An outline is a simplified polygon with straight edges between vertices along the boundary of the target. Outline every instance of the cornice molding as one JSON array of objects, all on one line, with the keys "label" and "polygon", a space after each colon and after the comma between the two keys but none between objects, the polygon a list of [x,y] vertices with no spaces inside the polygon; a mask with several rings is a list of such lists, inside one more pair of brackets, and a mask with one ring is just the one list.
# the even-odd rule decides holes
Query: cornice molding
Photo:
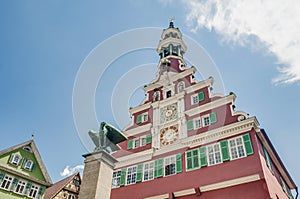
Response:
[{"label": "cornice molding", "polygon": [[140,105],[136,107],[129,109],[130,114],[132,115],[137,112],[139,112],[143,110],[148,109],[151,107],[151,102],[148,102],[148,103]]},{"label": "cornice molding", "polygon": [[174,143],[170,145],[164,146],[159,149],[152,148],[144,151],[131,154],[132,155],[123,156],[116,159],[119,161],[116,165],[116,168],[120,168],[140,163],[141,162],[150,161],[153,157],[161,155],[178,150],[186,148],[192,148],[212,142],[227,138],[236,135],[249,131],[253,128],[258,130],[259,123],[255,117],[252,117],[232,124],[208,131],[207,132],[196,135],[181,139]]},{"label": "cornice molding", "polygon": [[136,153],[133,153],[129,155],[117,158],[116,158],[118,162],[116,163],[115,164],[115,169],[116,169],[129,166],[130,165],[134,165],[139,163],[142,162],[148,161],[152,159],[153,149],[149,149],[144,151]]},{"label": "cornice molding", "polygon": [[224,188],[238,185],[252,182],[257,181],[261,179],[258,173],[253,175],[247,176],[230,180],[225,181],[216,183],[203,186],[199,187],[200,192],[205,192],[220,189]]},{"label": "cornice molding", "polygon": [[220,140],[225,138],[228,137],[240,134],[244,132],[250,131],[253,127],[254,129],[258,128],[259,124],[256,118],[252,117],[245,120],[238,122],[219,128],[208,131],[194,136],[188,137],[182,140],[182,145],[192,148],[201,145],[211,142]]},{"label": "cornice molding", "polygon": [[0,170],[2,170],[10,174],[20,177],[24,179],[35,183],[40,185],[44,185],[44,186],[48,187],[52,185],[53,184],[48,182],[42,181],[40,180],[27,175],[21,173],[6,167],[4,165],[0,165]]},{"label": "cornice molding", "polygon": [[216,100],[196,107],[185,111],[185,114],[189,116],[193,116],[197,114],[200,114],[201,112],[205,112],[205,111],[213,109],[220,106],[224,105],[228,103],[234,103],[235,98],[234,95],[229,95],[222,98]]},{"label": "cornice molding", "polygon": [[196,83],[196,84],[186,88],[186,90],[185,88],[186,93],[191,93],[195,91],[208,86],[212,86],[213,82],[214,84],[214,80],[211,76],[211,78],[209,78],[206,80],[199,82]]},{"label": "cornice molding", "polygon": [[148,123],[148,124],[143,125],[127,130],[123,131],[123,134],[127,136],[128,137],[138,134],[148,131],[150,131],[151,127],[152,127],[152,123]]}]

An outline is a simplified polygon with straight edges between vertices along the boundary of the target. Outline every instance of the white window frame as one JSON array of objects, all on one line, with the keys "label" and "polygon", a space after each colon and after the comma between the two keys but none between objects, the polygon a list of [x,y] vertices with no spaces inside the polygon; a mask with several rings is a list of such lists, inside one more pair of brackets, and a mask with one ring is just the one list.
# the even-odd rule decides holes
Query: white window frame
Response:
[{"label": "white window frame", "polygon": [[144,113],[142,115],[142,123],[148,121],[149,118],[148,113],[148,112]]},{"label": "white window frame", "polygon": [[[143,181],[147,181],[155,179],[154,178],[154,168],[155,170],[154,166],[155,168],[154,163],[154,161],[152,161],[150,162],[144,163],[143,168]],[[148,177],[146,180],[145,177],[148,176]]]},{"label": "white window frame", "polygon": [[[27,170],[31,171],[33,166],[33,161],[31,160],[27,160],[25,163],[23,168]],[[27,164],[30,163],[30,165],[28,168]]]},{"label": "white window frame", "polygon": [[112,184],[112,188],[115,188],[120,187],[121,174],[121,170],[117,170],[113,172]]},{"label": "white window frame", "polygon": [[14,191],[16,193],[20,194],[24,194],[24,193],[26,189],[26,182],[22,180],[19,180]]},{"label": "white window frame", "polygon": [[[207,162],[208,166],[219,164],[221,164],[223,162],[222,159],[222,153],[220,143],[219,141],[218,143],[216,143],[206,146],[207,156]],[[212,155],[213,161],[212,163],[211,159],[211,155]],[[212,152],[209,150],[212,149]]]},{"label": "white window frame", "polygon": [[[202,117],[202,125],[203,127],[208,126],[211,124],[210,115],[211,114],[207,114],[203,116]],[[206,125],[205,118],[208,118],[208,122],[209,120],[208,125],[207,123]]]},{"label": "white window frame", "polygon": [[[191,95],[191,103],[192,105],[200,103],[199,102],[199,100],[198,93]],[[194,99],[198,99],[196,100],[194,102]]]},{"label": "white window frame", "polygon": [[[168,176],[176,174],[176,156],[171,156],[164,158],[164,176]],[[171,166],[171,168],[172,168],[170,173],[168,175],[166,172],[167,166]]]},{"label": "white window frame", "polygon": [[126,185],[135,184],[136,182],[137,170],[137,166],[135,165],[136,166],[129,167],[127,168],[126,177]]},{"label": "white window frame", "polygon": [[30,198],[37,198],[39,187],[40,186],[38,186],[34,184],[32,185],[31,186],[29,190],[29,192],[27,196]]},{"label": "white window frame", "polygon": [[146,135],[142,136],[140,138],[139,144],[140,142],[140,147],[145,146],[146,146],[147,142]]},{"label": "white window frame", "polygon": [[[22,156],[18,154],[13,154],[12,158],[10,162],[12,164],[16,166],[18,166],[21,160],[22,160]],[[16,162],[15,158],[19,158],[18,159]]]},{"label": "white window frame", "polygon": [[[246,150],[244,144],[244,142],[242,136],[238,136],[228,140],[228,148],[230,156],[230,160],[233,160],[245,157],[247,156],[246,154]],[[240,139],[241,143],[240,142],[237,146],[237,140]],[[240,150],[244,151],[243,152],[243,155],[240,154]],[[232,141],[233,141],[235,145],[233,146],[231,145]],[[233,154],[233,150],[235,150],[236,154]],[[238,155],[234,157],[233,157],[234,155]]]},{"label": "white window frame", "polygon": [[132,145],[132,149],[134,149],[140,147],[140,138],[138,137],[136,138],[134,138],[132,142],[133,142]]},{"label": "white window frame", "polygon": [[10,190],[10,188],[12,185],[13,177],[8,175],[5,175],[1,184],[0,188],[6,190]]},{"label": "white window frame", "polygon": [[[200,117],[196,118],[193,119],[194,125],[194,131],[196,129],[200,129],[202,126],[202,121]],[[201,124],[197,125],[199,121],[199,123]]]}]

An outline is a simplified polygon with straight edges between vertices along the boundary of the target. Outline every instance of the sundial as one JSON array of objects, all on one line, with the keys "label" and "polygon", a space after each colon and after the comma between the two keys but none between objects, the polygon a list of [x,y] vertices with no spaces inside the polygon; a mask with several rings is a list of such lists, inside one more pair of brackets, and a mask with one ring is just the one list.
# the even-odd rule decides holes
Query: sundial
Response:
[{"label": "sundial", "polygon": [[120,149],[117,145],[119,143],[123,141],[127,140],[127,137],[119,130],[113,126],[105,122],[101,122],[99,132],[96,132],[92,130],[91,129],[88,133],[90,137],[94,143],[96,147],[95,146],[94,152],[105,150],[109,153],[116,151]]}]

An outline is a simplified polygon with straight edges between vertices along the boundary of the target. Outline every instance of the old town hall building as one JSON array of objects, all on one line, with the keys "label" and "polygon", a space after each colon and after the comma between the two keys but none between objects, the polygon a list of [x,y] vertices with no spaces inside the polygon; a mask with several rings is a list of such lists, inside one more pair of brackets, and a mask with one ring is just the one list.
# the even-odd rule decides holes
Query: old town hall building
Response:
[{"label": "old town hall building", "polygon": [[119,161],[114,168],[111,195],[112,199],[128,198],[133,199],[163,199],[167,198],[190,199],[195,198],[210,199],[215,198],[230,199],[234,198],[241,199],[283,199],[294,198],[290,190],[295,189],[297,193],[296,186],[269,139],[264,129],[260,128],[256,117],[250,117],[244,112],[235,110],[235,94],[224,95],[212,93],[212,89],[214,81],[213,77],[198,82],[193,75],[196,71],[195,67],[188,67],[183,57],[186,51],[187,47],[182,39],[182,34],[171,21],[169,27],[163,31],[157,50],[160,57],[156,79],[144,87],[146,97],[140,105],[129,110],[133,122],[122,131],[129,139],[119,144],[122,149],[112,154]]}]

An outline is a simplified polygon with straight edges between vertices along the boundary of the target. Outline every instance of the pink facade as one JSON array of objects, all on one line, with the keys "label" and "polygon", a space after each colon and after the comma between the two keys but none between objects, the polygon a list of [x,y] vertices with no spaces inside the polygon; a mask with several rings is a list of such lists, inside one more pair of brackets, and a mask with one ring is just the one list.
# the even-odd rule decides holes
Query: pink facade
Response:
[{"label": "pink facade", "polygon": [[259,124],[255,117],[250,117],[244,112],[235,110],[235,97],[233,93],[227,96],[217,95],[212,92],[213,78],[198,82],[194,80],[193,75],[196,69],[187,67],[182,57],[187,48],[182,40],[180,31],[171,22],[169,27],[163,31],[157,50],[161,57],[158,67],[157,78],[144,88],[146,96],[142,104],[129,110],[132,118],[132,124],[125,128],[123,132],[129,139],[118,145],[123,148],[112,155],[118,159],[114,172],[111,194],[112,199],[128,198],[133,199],[150,198],[148,199],[169,198],[189,199],[194,198],[239,198],[275,198],[285,199],[294,198],[289,190],[297,188],[288,173],[263,129],[260,129]]}]

